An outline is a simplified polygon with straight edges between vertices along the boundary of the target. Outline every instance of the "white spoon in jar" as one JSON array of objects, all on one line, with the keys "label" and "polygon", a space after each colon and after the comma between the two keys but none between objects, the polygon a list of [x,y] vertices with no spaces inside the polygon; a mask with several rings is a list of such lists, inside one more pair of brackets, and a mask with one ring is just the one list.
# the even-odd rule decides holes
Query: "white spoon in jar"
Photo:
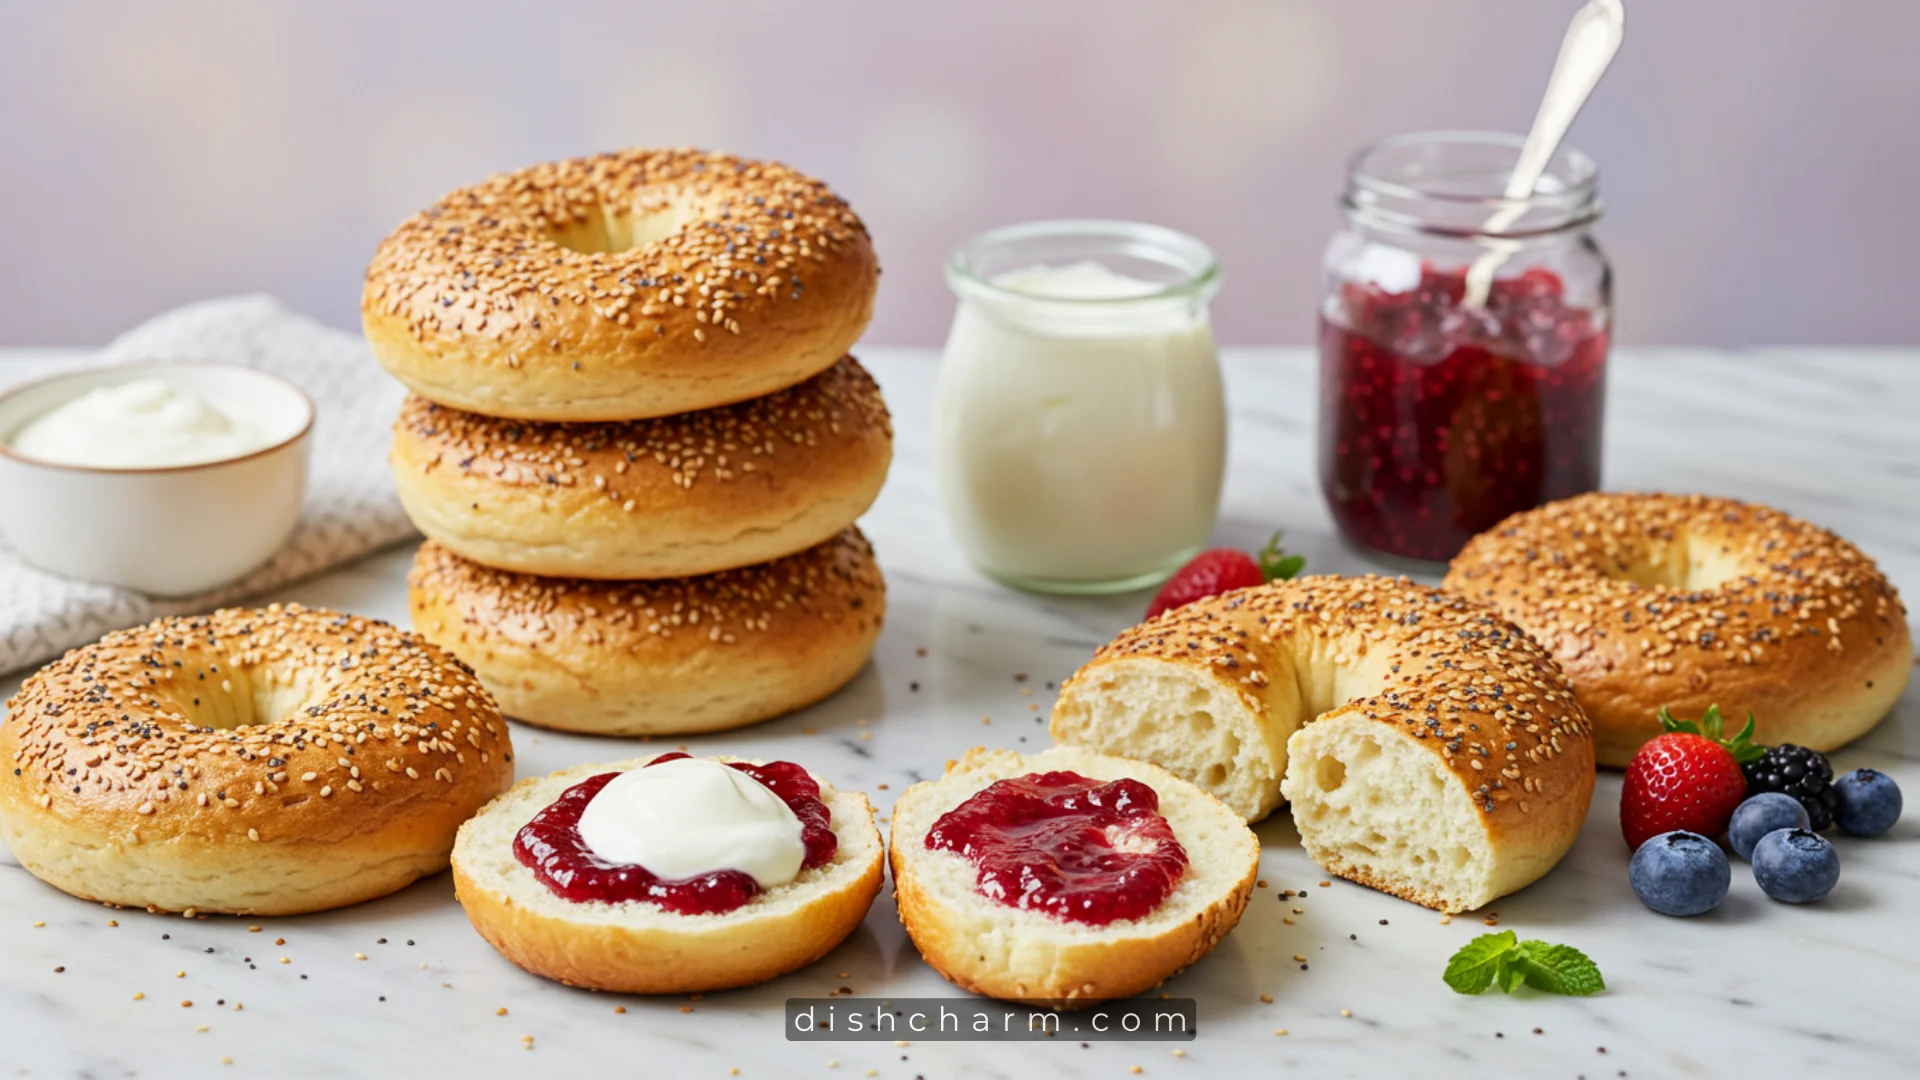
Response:
[{"label": "white spoon in jar", "polygon": [[[1507,204],[1490,216],[1481,231],[1493,237],[1515,223],[1526,212],[1525,200],[1529,199],[1571,125],[1619,49],[1625,29],[1623,0],[1590,0],[1574,16],[1565,35],[1535,119],[1502,195]],[[1497,269],[1520,247],[1515,241],[1487,239],[1487,249],[1468,266],[1463,307],[1478,310],[1485,307]]]}]

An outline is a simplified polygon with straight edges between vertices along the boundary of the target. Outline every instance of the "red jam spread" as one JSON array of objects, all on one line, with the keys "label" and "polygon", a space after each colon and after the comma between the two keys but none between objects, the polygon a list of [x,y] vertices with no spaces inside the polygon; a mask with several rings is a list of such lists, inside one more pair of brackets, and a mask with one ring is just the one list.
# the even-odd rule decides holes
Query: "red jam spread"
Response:
[{"label": "red jam spread", "polygon": [[1067,920],[1096,926],[1150,915],[1182,879],[1189,859],[1166,819],[1157,812],[1157,792],[1139,780],[1096,781],[1069,771],[1054,771],[995,782],[941,817],[926,836],[928,849],[956,852],[977,866],[976,886],[983,895],[1012,907],[1042,911]]},{"label": "red jam spread", "polygon": [[1349,540],[1382,553],[1437,562],[1455,556],[1467,539],[1513,513],[1594,489],[1599,482],[1603,385],[1609,334],[1588,309],[1566,304],[1560,277],[1537,267],[1493,283],[1485,311],[1464,309],[1465,272],[1425,269],[1417,289],[1387,293],[1372,285],[1345,284],[1321,326],[1321,483],[1333,516]]},{"label": "red jam spread", "polygon": [[[743,906],[761,891],[753,877],[740,870],[720,870],[686,880],[663,881],[639,865],[610,863],[597,857],[582,841],[578,823],[590,800],[621,773],[609,772],[589,778],[567,789],[555,802],[535,815],[517,834],[513,846],[515,857],[557,896],[574,903],[649,901],[667,910],[686,915],[726,913]],[[818,784],[803,768],[789,762],[774,762],[762,765],[733,762],[728,764],[764,784],[791,808],[803,826],[804,870],[829,863],[837,851],[837,839],[830,826],[830,811],[821,799]],[[690,756],[676,751],[654,759],[649,766]]]}]

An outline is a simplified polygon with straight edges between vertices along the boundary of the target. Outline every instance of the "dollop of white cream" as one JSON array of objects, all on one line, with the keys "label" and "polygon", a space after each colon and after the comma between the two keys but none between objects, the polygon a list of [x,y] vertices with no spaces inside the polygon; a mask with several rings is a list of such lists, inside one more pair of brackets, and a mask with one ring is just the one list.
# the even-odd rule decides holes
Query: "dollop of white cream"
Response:
[{"label": "dollop of white cream", "polygon": [[715,760],[686,758],[628,771],[608,783],[586,806],[578,825],[582,841],[597,857],[612,863],[638,865],[662,879],[674,882],[729,868],[747,873],[763,889],[792,881],[800,872],[806,853],[801,823],[790,807],[773,791],[748,774]]},{"label": "dollop of white cream", "polygon": [[269,447],[277,440],[272,432],[229,415],[203,398],[181,390],[159,378],[144,378],[94,389],[31,420],[11,439],[10,447],[22,456],[53,464],[112,469],[160,468],[201,464],[239,457]]}]

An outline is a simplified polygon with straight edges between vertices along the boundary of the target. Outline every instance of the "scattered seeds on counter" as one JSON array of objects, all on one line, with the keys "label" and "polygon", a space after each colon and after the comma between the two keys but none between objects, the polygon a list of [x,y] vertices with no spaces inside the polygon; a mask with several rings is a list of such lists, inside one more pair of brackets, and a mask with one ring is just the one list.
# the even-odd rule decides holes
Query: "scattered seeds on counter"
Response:
[{"label": "scattered seeds on counter", "polygon": [[1351,1018],[1353,1014],[1350,1009],[1344,1008],[1340,1010],[1340,1015],[1344,1018]]}]

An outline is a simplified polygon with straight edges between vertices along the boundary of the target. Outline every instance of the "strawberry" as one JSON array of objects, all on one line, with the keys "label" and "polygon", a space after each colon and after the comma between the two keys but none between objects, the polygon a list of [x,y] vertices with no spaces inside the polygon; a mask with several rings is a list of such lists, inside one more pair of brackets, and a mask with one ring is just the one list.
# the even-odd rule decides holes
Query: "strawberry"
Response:
[{"label": "strawberry", "polygon": [[1681,829],[1714,839],[1724,834],[1733,812],[1747,796],[1747,784],[1740,765],[1763,756],[1766,748],[1749,741],[1755,724],[1751,714],[1742,730],[1731,738],[1722,738],[1722,720],[1717,705],[1708,707],[1700,723],[1676,720],[1663,706],[1658,717],[1664,732],[1644,745],[1630,761],[1625,774],[1620,810],[1622,833],[1630,848],[1637,850],[1648,838]]},{"label": "strawberry", "polygon": [[1160,589],[1147,609],[1145,618],[1151,619],[1166,611],[1218,594],[1275,580],[1291,579],[1305,566],[1305,556],[1285,553],[1280,546],[1281,533],[1277,531],[1256,557],[1238,549],[1221,548],[1204,551],[1182,566]]}]

